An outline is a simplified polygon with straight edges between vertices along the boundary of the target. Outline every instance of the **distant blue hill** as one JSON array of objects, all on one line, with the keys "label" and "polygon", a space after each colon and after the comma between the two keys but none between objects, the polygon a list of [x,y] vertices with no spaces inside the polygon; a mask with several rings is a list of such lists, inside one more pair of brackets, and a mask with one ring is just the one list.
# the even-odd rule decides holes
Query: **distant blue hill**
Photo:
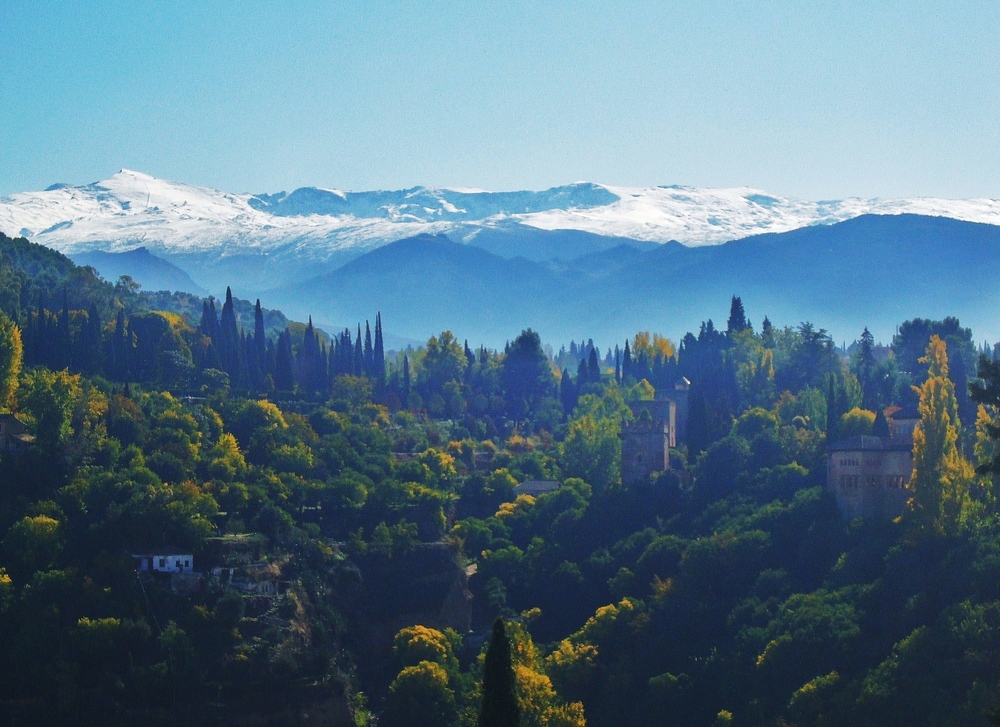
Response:
[{"label": "distant blue hill", "polygon": [[104,279],[114,282],[122,275],[128,275],[141,285],[144,291],[178,291],[207,296],[207,291],[195,283],[187,273],[179,267],[163,259],[152,254],[144,246],[126,252],[116,253],[97,251],[75,254],[70,257],[76,264],[95,268]]},{"label": "distant blue hill", "polygon": [[831,331],[837,341],[854,340],[866,324],[880,340],[888,340],[899,323],[911,317],[939,318],[955,314],[981,338],[1000,338],[1000,278],[993,273],[1000,264],[1000,227],[918,215],[867,216],[828,226],[809,227],[785,233],[759,235],[717,246],[689,248],[674,242],[647,250],[609,243],[574,260],[541,262],[520,257],[509,258],[443,237],[424,235],[390,244],[359,257],[333,271],[267,292],[266,300],[299,318],[310,313],[329,329],[371,316],[371,310],[381,310],[387,330],[417,340],[447,328],[473,343],[500,345],[530,325],[547,341],[557,343],[586,336],[605,346],[643,329],[677,337],[710,317],[724,328],[731,294],[740,295],[756,328],[766,314],[777,325],[796,325],[805,319]]}]

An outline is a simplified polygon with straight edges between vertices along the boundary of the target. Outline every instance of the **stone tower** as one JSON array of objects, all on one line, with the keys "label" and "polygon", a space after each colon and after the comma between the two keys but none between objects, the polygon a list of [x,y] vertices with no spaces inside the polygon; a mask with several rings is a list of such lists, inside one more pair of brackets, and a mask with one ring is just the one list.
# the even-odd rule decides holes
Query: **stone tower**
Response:
[{"label": "stone tower", "polygon": [[634,422],[622,422],[622,484],[638,484],[648,482],[651,474],[669,469],[669,449],[671,437],[670,421],[655,421],[648,410],[643,410]]}]

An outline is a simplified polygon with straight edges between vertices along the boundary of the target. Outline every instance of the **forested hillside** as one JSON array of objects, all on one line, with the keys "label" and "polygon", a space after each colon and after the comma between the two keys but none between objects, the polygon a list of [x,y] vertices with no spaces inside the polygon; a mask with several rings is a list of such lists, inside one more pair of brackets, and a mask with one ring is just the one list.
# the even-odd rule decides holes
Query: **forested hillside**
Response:
[{"label": "forested hillside", "polygon": [[[1000,469],[1000,362],[956,318],[902,320],[892,341],[880,346],[865,328],[848,353],[814,322],[775,328],[765,316],[752,326],[740,297],[725,295],[731,312],[724,326],[708,320],[676,342],[646,330],[603,350],[586,337],[547,352],[537,332],[511,330],[504,349],[470,348],[461,332],[443,331],[415,349],[387,351],[377,309],[350,329],[326,333],[244,300],[143,293],[125,277],[113,285],[49,249],[0,235],[0,718],[12,724],[194,724],[475,725],[497,674],[511,668],[520,725],[986,725],[1000,723],[1000,527],[995,478]],[[826,488],[827,444],[843,437],[880,434],[898,407],[919,412],[909,504],[898,519],[845,519]],[[629,405],[670,391],[689,382],[686,435],[670,452],[670,467],[640,482],[622,482],[621,433],[637,417]],[[544,495],[516,491],[527,479],[559,483]]]}]

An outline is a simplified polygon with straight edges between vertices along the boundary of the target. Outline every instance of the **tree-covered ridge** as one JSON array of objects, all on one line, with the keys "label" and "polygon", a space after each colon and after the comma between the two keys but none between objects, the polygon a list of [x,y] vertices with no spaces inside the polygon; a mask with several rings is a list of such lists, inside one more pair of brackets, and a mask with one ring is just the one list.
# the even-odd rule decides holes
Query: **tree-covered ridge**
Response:
[{"label": "tree-covered ridge", "polygon": [[[201,301],[198,320],[149,308],[129,285],[110,286],[79,267],[96,294],[39,306],[32,298],[41,287],[6,257],[1,300],[29,299],[0,316],[0,395],[25,430],[0,450],[0,714],[17,724],[237,724],[262,719],[295,724],[322,709],[331,723],[475,725],[484,711],[484,695],[499,693],[509,722],[510,673],[489,656],[494,625],[501,620],[521,725],[714,724],[985,724],[1000,705],[995,639],[999,623],[996,474],[1000,375],[986,358],[967,396],[976,347],[958,321],[907,321],[889,347],[863,334],[848,356],[812,323],[778,329],[764,317],[758,333],[735,296],[725,331],[708,321],[678,343],[644,332],[603,353],[590,340],[549,355],[537,334],[525,330],[500,351],[472,349],[447,331],[395,356],[384,350],[380,321],[324,339],[310,324],[272,334],[258,305],[251,326],[240,322],[235,298]],[[826,489],[826,444],[837,437],[876,433],[897,405],[920,412],[911,505],[898,521],[844,520]],[[622,486],[620,433],[632,402],[670,391],[681,376],[691,382],[687,440],[671,451],[671,468],[644,483]],[[197,574],[137,576],[132,556],[167,550],[193,555]],[[525,479],[559,481],[559,489],[536,497],[514,491]],[[61,267],[40,257],[39,276],[58,281]]]}]

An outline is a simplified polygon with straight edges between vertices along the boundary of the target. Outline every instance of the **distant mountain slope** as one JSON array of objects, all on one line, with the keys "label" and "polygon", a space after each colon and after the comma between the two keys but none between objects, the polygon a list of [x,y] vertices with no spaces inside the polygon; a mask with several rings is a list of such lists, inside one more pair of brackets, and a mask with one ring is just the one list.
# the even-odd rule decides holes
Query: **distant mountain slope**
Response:
[{"label": "distant mountain slope", "polygon": [[590,254],[597,254],[625,244],[637,250],[647,250],[655,248],[660,243],[609,236],[604,236],[580,230],[545,230],[524,225],[505,225],[475,230],[463,239],[469,244],[480,247],[504,258],[521,257],[536,261],[559,260],[568,261]]},{"label": "distant mountain slope", "polygon": [[371,317],[372,310],[380,310],[386,326],[396,335],[425,340],[428,334],[449,328],[458,334],[497,344],[516,335],[512,321],[530,321],[541,310],[560,309],[563,283],[559,276],[538,263],[519,258],[508,260],[478,248],[454,242],[443,236],[422,235],[390,244],[366,254],[334,271],[303,282],[266,292],[266,298],[294,315],[305,311],[335,328]]},{"label": "distant mountain slope", "polygon": [[1000,227],[917,215],[879,216],[867,215],[839,224],[752,237],[714,247],[686,247],[674,242],[644,253],[624,246],[559,265],[505,258],[439,237],[424,236],[396,242],[362,256],[333,272],[270,292],[267,300],[300,317],[310,313],[330,329],[366,316],[378,308],[395,334],[418,339],[447,328],[472,342],[499,345],[529,325],[540,331],[546,341],[564,341],[584,335],[606,345],[639,330],[653,330],[677,337],[710,316],[723,328],[731,294],[740,295],[756,327],[767,314],[777,326],[809,320],[830,330],[837,340],[853,340],[867,324],[882,341],[890,338],[896,325],[907,318],[957,316],[981,338],[1000,338],[1000,280],[990,272],[1000,266]]},{"label": "distant mountain slope", "polygon": [[98,251],[94,251],[75,254],[71,256],[75,264],[94,267],[104,279],[114,283],[121,275],[128,275],[141,285],[144,291],[179,291],[201,295],[207,295],[207,291],[195,283],[185,271],[167,261],[152,254],[144,246],[130,251],[117,253]]},{"label": "distant mountain slope", "polygon": [[916,199],[811,202],[778,197],[753,188],[709,189],[686,187],[621,187],[582,182],[540,191],[495,192],[419,187],[398,191],[347,192],[309,187],[275,194],[236,194],[163,180],[124,169],[107,180],[83,186],[54,185],[45,191],[19,193],[0,200],[0,229],[72,255],[91,251],[122,252],[141,246],[185,270],[199,286],[217,292],[237,278],[253,292],[331,270],[364,253],[391,242],[421,234],[446,234],[455,241],[480,246],[502,257],[522,256],[532,260],[570,259],[616,246],[626,240],[661,244],[675,239],[689,246],[710,245],[765,232],[780,232],[841,221],[869,213],[918,213],[1000,225],[1000,201]]}]

